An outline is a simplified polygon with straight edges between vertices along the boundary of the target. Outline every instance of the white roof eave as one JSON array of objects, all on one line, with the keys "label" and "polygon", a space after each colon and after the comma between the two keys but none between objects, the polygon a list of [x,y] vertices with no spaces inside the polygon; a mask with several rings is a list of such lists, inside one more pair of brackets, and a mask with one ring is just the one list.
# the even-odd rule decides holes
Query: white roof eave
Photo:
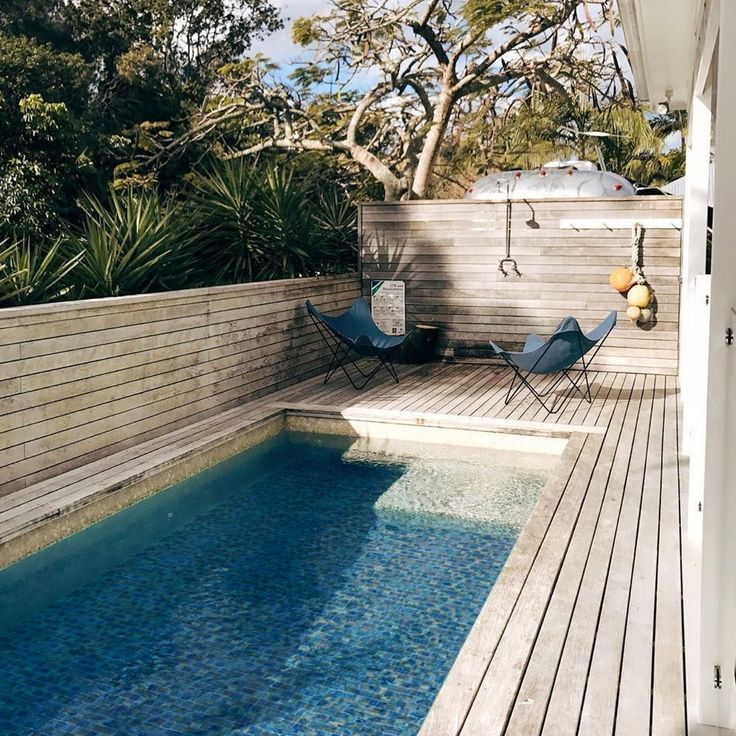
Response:
[{"label": "white roof eave", "polygon": [[696,0],[617,0],[630,64],[635,78],[638,97],[644,106],[656,107],[658,103],[668,101],[671,109],[686,109],[690,100],[695,72],[695,61],[701,17],[701,4]]}]

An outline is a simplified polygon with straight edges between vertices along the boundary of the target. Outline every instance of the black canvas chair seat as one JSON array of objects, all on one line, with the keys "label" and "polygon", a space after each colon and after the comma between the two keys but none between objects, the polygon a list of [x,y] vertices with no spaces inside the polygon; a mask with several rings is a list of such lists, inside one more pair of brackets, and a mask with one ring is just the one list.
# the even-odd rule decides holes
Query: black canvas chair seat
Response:
[{"label": "black canvas chair seat", "polygon": [[[357,389],[363,389],[381,368],[385,368],[397,384],[400,380],[392,361],[406,339],[406,335],[395,336],[384,333],[374,322],[369,308],[364,299],[358,298],[346,312],[336,316],[322,314],[308,299],[306,303],[307,310],[318,330],[332,352],[332,359],[324,378],[325,384],[339,368],[344,372],[352,386]],[[367,373],[358,364],[352,354],[366,358],[374,358],[379,362]],[[349,363],[362,379],[354,379],[345,363]]]},{"label": "black canvas chair seat", "polygon": [[[507,363],[514,371],[505,400],[506,405],[525,387],[549,413],[558,413],[575,392],[580,393],[587,402],[591,403],[591,397],[588,368],[600,348],[616,324],[617,313],[613,310],[596,328],[587,334],[583,332],[575,318],[567,317],[560,323],[551,337],[546,340],[535,333],[527,338],[523,350],[519,352],[508,351],[491,341],[492,350]],[[541,392],[528,379],[533,375],[549,375],[560,374]],[[550,402],[544,400],[566,380],[569,384],[567,390]],[[578,363],[580,368],[573,373],[573,369]]]}]

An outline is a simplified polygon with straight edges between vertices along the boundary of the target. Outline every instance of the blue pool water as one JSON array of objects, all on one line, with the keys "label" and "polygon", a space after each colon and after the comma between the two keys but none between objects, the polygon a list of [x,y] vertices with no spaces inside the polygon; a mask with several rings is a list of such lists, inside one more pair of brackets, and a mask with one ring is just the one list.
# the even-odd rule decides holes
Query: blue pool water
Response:
[{"label": "blue pool water", "polygon": [[[417,731],[519,532],[519,523],[446,520],[436,514],[377,510],[376,500],[412,472],[431,481],[442,460],[422,461],[432,472],[417,471],[412,458],[346,452],[349,441],[286,434],[176,486],[0,572],[0,734],[57,736],[262,735],[399,736]],[[535,468],[523,475],[522,505],[530,506],[547,473]]]}]

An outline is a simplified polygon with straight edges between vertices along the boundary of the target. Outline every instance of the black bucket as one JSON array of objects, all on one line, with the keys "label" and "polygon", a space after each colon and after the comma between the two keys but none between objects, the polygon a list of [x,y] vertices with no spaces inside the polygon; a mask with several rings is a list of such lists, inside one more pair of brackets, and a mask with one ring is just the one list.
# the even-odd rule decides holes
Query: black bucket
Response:
[{"label": "black bucket", "polygon": [[398,357],[398,362],[402,363],[417,364],[425,363],[432,360],[439,335],[439,328],[435,326],[423,324],[418,324],[413,329],[404,342]]}]

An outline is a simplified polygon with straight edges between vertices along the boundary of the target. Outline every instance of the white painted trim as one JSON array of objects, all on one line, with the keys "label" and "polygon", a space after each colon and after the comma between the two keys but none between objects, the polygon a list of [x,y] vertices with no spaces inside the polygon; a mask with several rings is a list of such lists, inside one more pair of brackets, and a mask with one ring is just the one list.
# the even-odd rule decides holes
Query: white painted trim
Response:
[{"label": "white painted trim", "polygon": [[706,0],[700,18],[701,27],[699,51],[696,61],[695,73],[693,83],[695,96],[703,96],[708,83],[711,69],[715,61],[714,56],[719,28],[719,13],[718,0]]},{"label": "white painted trim", "polygon": [[[733,234],[736,229],[736,178],[732,175],[736,165],[736,85],[733,78],[736,67],[736,44],[724,42],[718,46],[718,82],[716,94],[714,224],[712,263],[705,447],[701,585],[698,681],[698,718],[701,723],[732,729],[736,724],[736,683],[733,678],[736,661],[736,581],[732,567],[736,556],[736,502],[732,466],[736,435],[736,345],[727,345],[723,335],[727,328],[736,328],[736,291],[733,285],[733,275],[736,270],[736,251],[733,247]],[[736,33],[736,1],[720,2],[720,33],[722,39],[732,39]],[[714,665],[721,666],[722,688],[713,688]]]},{"label": "white painted trim", "polygon": [[645,70],[645,45],[636,0],[618,0],[619,12],[626,42],[629,60],[635,79],[639,101],[646,106],[651,101],[648,88]]},{"label": "white painted trim", "polygon": [[[679,370],[683,413],[682,454],[689,456],[693,442],[702,444],[704,429],[705,379],[708,375],[703,373],[703,355],[707,353],[707,339],[703,339],[708,329],[707,317],[708,312],[700,302],[705,296],[696,290],[696,279],[705,272],[706,254],[708,201],[711,172],[710,160],[712,119],[710,94],[706,97],[695,96],[691,103],[689,124],[691,133],[687,148],[681,265],[680,354]],[[702,500],[702,474],[691,478],[691,499]]]}]

